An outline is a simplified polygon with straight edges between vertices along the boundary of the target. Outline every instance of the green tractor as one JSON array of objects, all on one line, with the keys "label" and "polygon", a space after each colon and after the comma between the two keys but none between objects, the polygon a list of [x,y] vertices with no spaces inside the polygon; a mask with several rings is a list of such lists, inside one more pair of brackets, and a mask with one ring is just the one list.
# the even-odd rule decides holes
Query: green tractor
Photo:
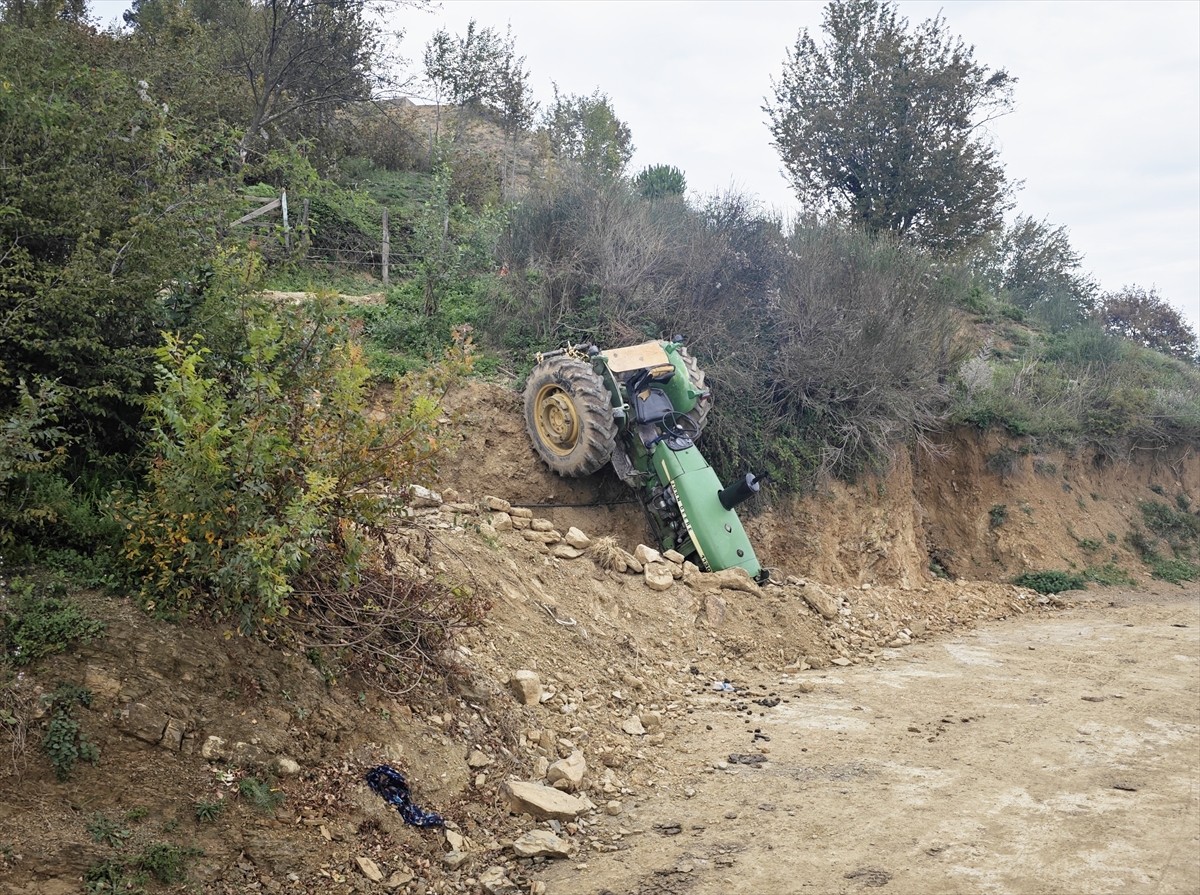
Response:
[{"label": "green tractor", "polygon": [[710,572],[741,566],[760,584],[767,579],[734,508],[759,491],[763,477],[748,474],[726,489],[694,444],[704,427],[713,400],[696,361],[678,338],[671,341],[652,341],[628,347],[602,351],[594,345],[575,345],[538,355],[524,393],[526,427],[538,454],[554,472],[567,477],[589,476],[611,462],[619,478],[636,490],[646,510],[661,550],[674,549]]}]

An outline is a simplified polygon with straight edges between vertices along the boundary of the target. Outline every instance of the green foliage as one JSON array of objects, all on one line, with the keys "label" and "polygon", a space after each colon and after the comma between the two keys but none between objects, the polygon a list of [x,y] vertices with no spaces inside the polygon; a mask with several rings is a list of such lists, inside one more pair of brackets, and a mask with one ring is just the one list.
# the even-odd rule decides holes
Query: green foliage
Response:
[{"label": "green foliage", "polygon": [[1022,573],[1013,579],[1013,583],[1019,586],[1028,588],[1043,594],[1059,593],[1064,591],[1086,589],[1086,583],[1083,576],[1064,571],[1052,570],[1043,570]]},{"label": "green foliage", "polygon": [[532,123],[536,108],[529,83],[530,74],[525,67],[525,57],[517,57],[511,29],[502,36],[492,28],[480,27],[473,18],[462,36],[452,36],[444,28],[437,31],[426,45],[423,56],[425,78],[434,88],[438,103],[446,101],[470,111],[486,111],[496,115],[508,130],[526,129]]},{"label": "green foliage", "polygon": [[145,895],[146,891],[143,885],[145,878],[143,874],[132,873],[125,863],[117,858],[110,858],[90,866],[84,873],[84,884],[89,895]]},{"label": "green foliage", "polygon": [[427,372],[424,384],[414,377],[396,384],[391,411],[378,420],[367,413],[369,372],[360,347],[329,314],[329,305],[320,302],[304,309],[248,309],[245,353],[224,369],[196,340],[186,343],[170,335],[159,353],[158,393],[148,401],[150,471],[141,493],[124,495],[117,507],[127,531],[124,556],[144,578],[142,598],[149,609],[173,614],[200,610],[232,619],[247,632],[287,614],[295,584],[302,576],[315,575],[336,585],[354,580],[365,541],[400,503],[408,485],[431,476],[438,449],[438,398],[451,379],[469,368],[469,344]]},{"label": "green foliage", "polygon": [[1095,552],[1102,546],[1100,540],[1088,538],[1083,538],[1078,541],[1080,548],[1086,552]]},{"label": "green foliage", "polygon": [[91,817],[87,823],[88,832],[94,842],[116,848],[121,846],[132,834],[131,830],[119,826],[116,822],[102,814],[98,813]]},{"label": "green foliage", "polygon": [[225,805],[223,800],[219,799],[215,801],[199,801],[194,804],[193,809],[196,820],[201,823],[213,822],[220,816],[224,809]]},{"label": "green foliage", "polygon": [[597,89],[590,95],[561,95],[556,84],[554,88],[554,99],[544,113],[542,124],[556,160],[573,163],[581,169],[601,178],[617,178],[623,173],[634,152],[631,130],[625,122],[619,119],[608,95]]},{"label": "green foliage", "polygon": [[1177,584],[1189,581],[1200,579],[1200,563],[1192,562],[1182,558],[1176,557],[1169,559],[1155,558],[1151,560],[1151,575],[1155,578]]},{"label": "green foliage", "polygon": [[1052,228],[1047,222],[1021,215],[1010,225],[984,242],[975,254],[974,265],[989,288],[1011,306],[1024,312],[1063,302],[1072,321],[1078,323],[1091,311],[1097,285],[1082,272],[1082,256],[1072,247],[1065,227]]},{"label": "green foliage", "polygon": [[1144,523],[1149,530],[1164,540],[1177,552],[1193,550],[1200,548],[1200,517],[1185,510],[1176,509],[1162,502],[1153,500],[1140,503],[1139,507]]},{"label": "green foliage", "polygon": [[79,760],[89,761],[94,764],[99,758],[99,751],[82,730],[79,723],[73,716],[75,705],[90,706],[92,698],[91,692],[86,689],[64,684],[59,686],[48,698],[50,718],[42,742],[42,749],[49,759],[59,780],[64,781],[69,778]]},{"label": "green foliage", "polygon": [[799,197],[808,204],[828,208],[871,233],[887,232],[944,253],[971,245],[1000,225],[1009,190],[997,153],[979,125],[1010,110],[1013,79],[1004,69],[992,70],[974,60],[974,49],[949,33],[941,15],[911,28],[891,0],[833,0],[826,6],[823,21],[824,41],[820,45],[804,28],[786,60],[781,80],[773,84],[774,102],[765,106],[775,143]]},{"label": "green foliage", "polygon": [[633,182],[634,186],[643,197],[649,199],[658,199],[671,196],[682,197],[686,190],[686,179],[683,172],[677,167],[670,165],[654,165],[645,168],[635,176]]},{"label": "green foliage", "polygon": [[1159,296],[1154,288],[1148,290],[1132,284],[1117,292],[1107,293],[1100,299],[1098,317],[1107,332],[1120,336],[1132,342],[1192,363],[1200,363],[1200,346],[1196,334],[1177,310]]},{"label": "green foliage", "polygon": [[1130,586],[1135,584],[1135,580],[1129,572],[1113,563],[1098,567],[1089,567],[1084,571],[1084,576],[1088,581],[1092,581],[1103,586]]},{"label": "green foliage", "polygon": [[994,529],[1002,526],[1008,517],[1008,509],[1006,505],[1002,504],[994,504],[989,511],[989,527]]},{"label": "green foliage", "polygon": [[64,651],[74,642],[89,642],[103,634],[104,624],[87,616],[68,596],[65,584],[60,580],[52,579],[48,581],[14,578],[8,583],[8,594],[0,594],[0,644],[4,647],[5,657],[18,666],[30,664],[47,655]]},{"label": "green foliage", "polygon": [[9,547],[20,537],[34,537],[61,522],[62,506],[57,496],[63,485],[56,473],[66,460],[66,446],[70,439],[66,431],[57,424],[59,411],[68,401],[65,392],[54,383],[43,380],[38,382],[35,391],[31,391],[23,379],[16,384],[17,405],[7,412],[0,410],[0,546]]},{"label": "green foliage", "polygon": [[145,846],[133,860],[132,865],[135,870],[147,873],[159,882],[165,884],[185,883],[188,877],[188,864],[196,857],[202,855],[203,851],[197,848],[179,846],[163,842],[152,842]]},{"label": "green foliage", "polygon": [[64,22],[37,29],[0,27],[0,246],[0,391],[0,421],[23,405],[22,380],[44,397],[49,382],[68,400],[43,403],[44,410],[57,416],[56,424],[79,439],[74,450],[99,455],[129,448],[152,361],[149,350],[158,340],[164,312],[157,295],[162,286],[212,250],[216,224],[224,215],[221,165],[228,149],[227,133],[217,126],[201,130],[176,116],[151,89],[126,73],[116,39]]},{"label": "green foliage", "polygon": [[272,814],[282,804],[284,797],[280,791],[271,787],[269,783],[261,780],[254,776],[248,776],[241,779],[238,784],[238,795],[245,799],[258,811],[265,814]]},{"label": "green foliage", "polygon": [[411,255],[415,260],[411,266],[411,274],[422,286],[425,317],[432,317],[437,314],[442,301],[450,291],[463,290],[469,277],[492,267],[492,256],[503,220],[502,214],[491,210],[475,215],[469,213],[465,205],[451,196],[451,168],[443,163],[435,170],[429,195],[414,220],[409,244]]}]

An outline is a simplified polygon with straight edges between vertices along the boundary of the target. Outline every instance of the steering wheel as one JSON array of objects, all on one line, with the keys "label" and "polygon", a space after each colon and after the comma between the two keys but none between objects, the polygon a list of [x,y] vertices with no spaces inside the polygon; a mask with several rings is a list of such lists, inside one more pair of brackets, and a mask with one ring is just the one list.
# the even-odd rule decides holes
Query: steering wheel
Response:
[{"label": "steering wheel", "polygon": [[663,416],[661,423],[668,438],[685,438],[691,441],[695,441],[701,433],[700,425],[689,415],[676,411],[672,411]]}]

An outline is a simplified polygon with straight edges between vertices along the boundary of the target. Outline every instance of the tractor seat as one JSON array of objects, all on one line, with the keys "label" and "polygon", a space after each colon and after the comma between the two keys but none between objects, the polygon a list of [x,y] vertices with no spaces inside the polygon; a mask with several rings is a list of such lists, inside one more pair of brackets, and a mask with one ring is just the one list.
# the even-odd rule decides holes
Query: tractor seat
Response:
[{"label": "tractor seat", "polygon": [[648,387],[631,395],[635,421],[640,424],[651,424],[659,422],[675,409],[669,398],[663,390],[658,388]]}]

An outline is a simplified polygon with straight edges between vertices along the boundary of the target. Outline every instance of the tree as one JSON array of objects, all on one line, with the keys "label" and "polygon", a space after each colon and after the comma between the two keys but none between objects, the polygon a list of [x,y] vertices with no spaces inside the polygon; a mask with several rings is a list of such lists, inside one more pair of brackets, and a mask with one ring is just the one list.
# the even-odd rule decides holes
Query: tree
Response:
[{"label": "tree", "polygon": [[1012,224],[982,243],[973,260],[975,268],[987,285],[1017,307],[1047,316],[1060,323],[1078,323],[1090,317],[1094,311],[1097,285],[1082,269],[1082,257],[1071,245],[1065,226],[1052,227],[1048,222],[1021,215]]},{"label": "tree", "polygon": [[1003,69],[993,71],[974,60],[974,49],[948,33],[940,15],[912,29],[891,0],[834,0],[825,8],[821,45],[804,28],[788,56],[780,82],[773,82],[774,101],[763,106],[778,150],[799,198],[822,210],[830,210],[872,233],[887,232],[944,254],[972,244],[1000,225],[1010,189],[995,149],[981,131],[984,123],[1010,110],[1013,78]]},{"label": "tree", "polygon": [[682,196],[686,190],[686,179],[684,174],[679,168],[669,165],[646,166],[634,179],[634,185],[642,196],[649,199],[654,199],[670,196]]},{"label": "tree", "polygon": [[585,169],[604,177],[617,177],[622,174],[634,151],[630,129],[626,123],[618,118],[608,96],[597,89],[590,96],[576,95],[562,96],[554,84],[554,102],[546,111],[542,121],[556,158],[575,162]]},{"label": "tree", "polygon": [[[367,0],[182,0],[216,46],[225,69],[240,74],[250,101],[241,146],[243,158],[254,143],[268,143],[272,132],[291,127],[294,133],[298,119],[307,118],[307,133],[326,127],[338,109],[368,99],[381,81],[382,36],[367,14]],[[171,18],[167,10],[180,4],[181,0],[139,0],[126,20],[139,31],[149,31]]]},{"label": "tree", "polygon": [[1166,302],[1153,287],[1149,289],[1130,284],[1119,291],[1105,294],[1099,302],[1099,319],[1109,333],[1123,337],[1137,344],[1186,360],[1197,362],[1198,341],[1196,332],[1185,322],[1179,312]]},{"label": "tree", "polygon": [[445,101],[469,112],[489,111],[499,116],[506,126],[516,129],[527,128],[532,121],[537,107],[532,98],[525,58],[516,56],[514,39],[510,30],[503,35],[491,28],[480,28],[472,18],[464,35],[452,37],[444,28],[437,31],[426,45],[423,60],[426,78],[434,89],[435,99],[439,107]]}]

